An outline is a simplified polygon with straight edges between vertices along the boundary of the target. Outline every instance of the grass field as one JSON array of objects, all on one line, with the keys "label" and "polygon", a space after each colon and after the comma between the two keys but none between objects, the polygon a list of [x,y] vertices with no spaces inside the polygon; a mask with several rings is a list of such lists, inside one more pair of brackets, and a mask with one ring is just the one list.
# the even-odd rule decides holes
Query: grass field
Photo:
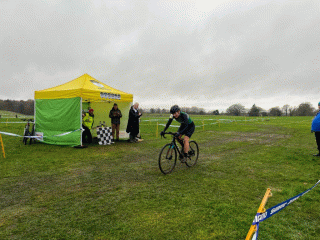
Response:
[{"label": "grass field", "polygon": [[[110,146],[93,145],[84,149],[41,144],[23,145],[21,138],[2,135],[6,154],[6,159],[0,154],[0,239],[245,239],[247,233],[261,201],[267,188],[271,188],[273,195],[267,202],[266,209],[271,207],[300,193],[314,185],[320,178],[320,159],[312,156],[317,151],[314,135],[310,133],[311,117],[271,117],[255,118],[216,116],[191,116],[197,126],[196,131],[192,138],[198,142],[200,150],[198,165],[188,168],[179,162],[171,174],[163,176],[158,167],[157,157],[162,146],[170,141],[156,136],[158,122],[160,133],[168,115],[151,115],[141,117],[141,131],[144,141],[132,144],[123,141]],[[319,199],[320,187],[318,186],[286,208],[260,224],[259,239],[320,239],[320,210]],[[24,124],[8,124],[4,114],[0,121],[0,131],[22,134]],[[168,130],[174,131],[178,128],[172,127]],[[19,121],[19,119],[10,119],[9,121]]]}]

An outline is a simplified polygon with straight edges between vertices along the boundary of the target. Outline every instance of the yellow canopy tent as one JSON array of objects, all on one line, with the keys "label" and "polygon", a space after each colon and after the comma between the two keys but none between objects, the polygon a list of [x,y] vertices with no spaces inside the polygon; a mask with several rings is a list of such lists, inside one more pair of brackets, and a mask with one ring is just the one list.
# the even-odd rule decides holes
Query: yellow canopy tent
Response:
[{"label": "yellow canopy tent", "polygon": [[114,103],[118,103],[118,107],[121,111],[123,116],[121,120],[120,130],[123,135],[126,126],[128,117],[128,113],[133,101],[133,95],[121,91],[113,88],[103,83],[87,74],[85,74],[77,78],[64,84],[51,88],[39,91],[35,91],[35,129],[37,134],[43,136],[43,141],[50,144],[69,145],[77,145],[81,144],[81,131],[82,119],[81,117],[82,111],[86,111],[90,108],[94,109],[94,127],[98,126],[101,122],[105,122],[107,126],[111,126],[111,121],[109,117],[109,112],[112,108]]}]

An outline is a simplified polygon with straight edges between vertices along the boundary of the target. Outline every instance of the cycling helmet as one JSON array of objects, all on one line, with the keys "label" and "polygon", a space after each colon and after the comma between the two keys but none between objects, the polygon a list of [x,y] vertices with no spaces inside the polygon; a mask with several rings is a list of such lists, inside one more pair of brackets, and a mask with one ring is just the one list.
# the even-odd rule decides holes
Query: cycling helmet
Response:
[{"label": "cycling helmet", "polygon": [[176,113],[176,112],[180,111],[180,109],[178,105],[175,105],[171,107],[170,112],[172,114]]}]

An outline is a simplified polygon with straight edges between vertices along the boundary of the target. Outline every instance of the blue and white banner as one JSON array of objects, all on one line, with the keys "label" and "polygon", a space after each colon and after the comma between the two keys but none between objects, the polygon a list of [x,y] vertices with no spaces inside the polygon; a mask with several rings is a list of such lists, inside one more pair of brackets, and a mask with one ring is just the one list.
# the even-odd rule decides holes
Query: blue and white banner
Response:
[{"label": "blue and white banner", "polygon": [[282,210],[290,204],[295,201],[302,196],[310,191],[320,183],[320,179],[314,186],[307,190],[291,198],[268,209],[263,213],[257,213],[253,221],[252,225],[256,225],[256,231],[252,238],[252,240],[254,240],[258,239],[259,223],[263,221],[277,213]]},{"label": "blue and white banner", "polygon": [[290,204],[295,201],[302,196],[310,191],[320,183],[320,179],[314,186],[307,190],[283,202],[268,209],[263,213],[257,213],[254,220],[253,221],[252,225],[256,225],[256,224],[265,220],[282,210]]}]

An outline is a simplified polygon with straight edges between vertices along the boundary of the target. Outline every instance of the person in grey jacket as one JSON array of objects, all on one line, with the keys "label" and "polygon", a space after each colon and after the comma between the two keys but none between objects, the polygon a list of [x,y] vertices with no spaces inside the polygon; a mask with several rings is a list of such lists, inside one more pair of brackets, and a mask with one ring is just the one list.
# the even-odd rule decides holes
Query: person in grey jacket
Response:
[{"label": "person in grey jacket", "polygon": [[122,114],[120,110],[118,107],[117,103],[114,103],[114,105],[112,109],[110,111],[109,116],[111,119],[112,128],[112,132],[113,140],[116,139],[116,141],[119,141],[119,136],[120,120],[121,116],[122,118]]}]

